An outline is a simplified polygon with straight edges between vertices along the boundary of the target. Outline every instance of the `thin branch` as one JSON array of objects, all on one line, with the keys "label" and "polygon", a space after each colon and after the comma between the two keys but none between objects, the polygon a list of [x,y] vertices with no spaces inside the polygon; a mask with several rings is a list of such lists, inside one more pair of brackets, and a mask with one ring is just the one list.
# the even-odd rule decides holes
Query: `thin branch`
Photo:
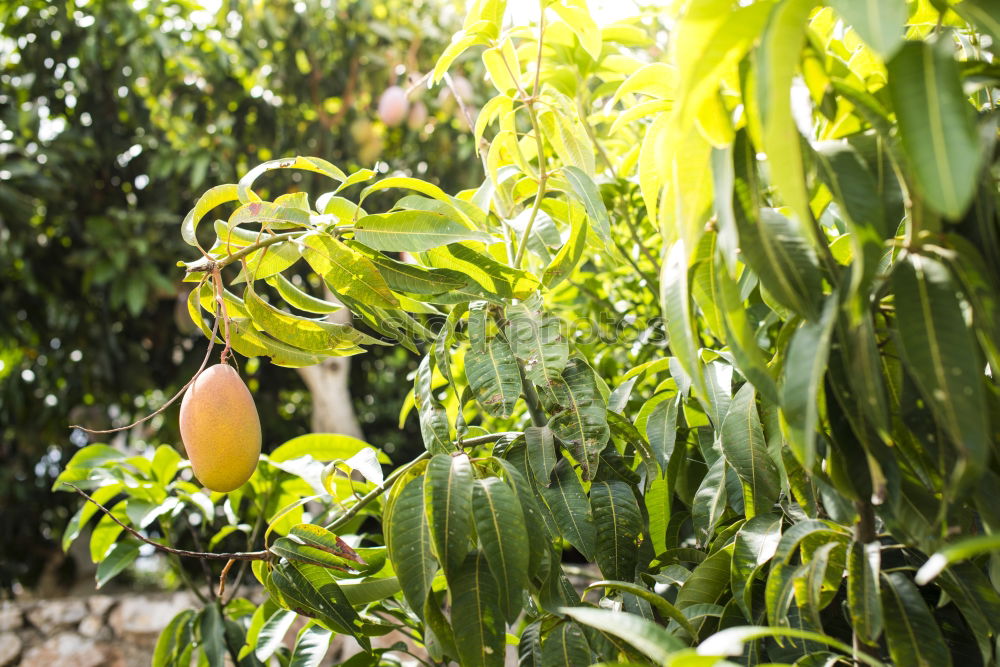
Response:
[{"label": "thin branch", "polygon": [[[199,369],[189,381],[169,400],[154,412],[126,426],[112,429],[102,430],[95,430],[89,429],[80,425],[72,425],[68,428],[75,429],[79,429],[87,433],[94,434],[108,434],[128,430],[160,414],[178,400],[200,375],[206,367],[212,351],[219,326],[219,317],[216,317],[205,356]],[[200,289],[201,284],[194,289]]]},{"label": "thin branch", "polygon": [[252,561],[256,560],[265,561],[275,557],[269,551],[218,553],[193,551],[177,549],[163,545],[144,536],[134,529],[121,521],[108,509],[80,488],[68,482],[63,482],[63,484],[72,488],[83,497],[95,505],[103,512],[126,531],[141,541],[152,546],[158,550],[178,556],[204,559],[209,560],[231,560]]},{"label": "thin branch", "polygon": [[207,257],[186,266],[186,273],[209,272],[216,268],[221,269],[262,248],[281,242],[294,239],[305,232],[299,231],[273,235],[242,248],[236,252],[216,260]]}]

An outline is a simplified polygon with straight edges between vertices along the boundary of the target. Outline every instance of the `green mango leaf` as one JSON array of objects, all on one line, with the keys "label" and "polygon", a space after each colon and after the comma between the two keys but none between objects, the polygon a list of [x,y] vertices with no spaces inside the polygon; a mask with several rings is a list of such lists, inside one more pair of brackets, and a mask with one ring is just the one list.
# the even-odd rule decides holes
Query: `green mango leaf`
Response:
[{"label": "green mango leaf", "polygon": [[351,635],[365,646],[367,639],[362,633],[362,621],[350,604],[340,589],[336,578],[327,568],[294,561],[290,563],[280,563],[272,569],[271,580],[285,602],[289,603],[296,613],[314,618],[330,629],[338,633]]},{"label": "green mango leaf", "polygon": [[484,555],[473,551],[453,572],[451,584],[452,601],[451,620],[454,631],[454,637],[461,664],[473,667],[502,667],[504,663],[505,628],[502,611],[498,603],[498,588]]},{"label": "green mango leaf", "polygon": [[541,644],[541,651],[539,667],[543,665],[588,665],[592,663],[591,650],[582,630],[575,622],[564,622],[550,631]]},{"label": "green mango leaf", "polygon": [[719,457],[711,465],[702,480],[695,494],[691,509],[693,525],[697,539],[702,543],[707,543],[711,537],[727,506],[727,490],[726,479],[728,466],[725,458]]},{"label": "green mango leaf", "polygon": [[952,664],[951,655],[940,629],[917,588],[903,572],[881,573],[881,599],[884,612],[885,635],[893,663],[900,665],[912,665],[916,667],[948,667]]},{"label": "green mango leaf", "polygon": [[330,236],[310,234],[303,238],[303,255],[314,271],[325,279],[332,289],[338,293],[372,306],[384,308],[397,308],[399,303],[371,260],[352,250],[342,242]]},{"label": "green mango leaf", "polygon": [[496,241],[490,234],[474,230],[441,213],[415,210],[406,210],[366,216],[354,222],[354,236],[358,241],[376,250],[402,252],[418,252],[460,241],[476,241],[488,244]]},{"label": "green mango leaf", "polygon": [[756,395],[753,385],[747,381],[738,391],[733,399],[722,425],[722,447],[726,459],[739,476],[742,484],[746,515],[749,520],[757,515],[770,513],[781,491],[781,482],[777,466],[769,455],[755,401]]},{"label": "green mango leaf", "polygon": [[611,234],[610,219],[599,190],[593,180],[580,168],[573,166],[564,166],[562,171],[564,176],[569,183],[576,197],[583,205],[587,213],[591,227],[600,239],[606,243],[611,243]]},{"label": "green mango leaf", "polygon": [[508,306],[505,313],[508,320],[505,331],[514,355],[523,362],[525,374],[530,381],[544,388],[549,382],[559,378],[568,361],[568,343],[561,333],[561,321],[554,317],[545,316],[541,295],[537,293],[527,299]]},{"label": "green mango leaf", "polygon": [[545,286],[552,289],[566,279],[572,275],[581,258],[586,247],[587,231],[586,219],[581,216],[573,216],[570,236],[553,258],[544,271],[542,281]]},{"label": "green mango leaf", "polygon": [[956,605],[968,624],[983,657],[984,664],[988,664],[993,658],[993,640],[1000,630],[1000,598],[987,577],[976,564],[967,562],[955,564],[938,579],[937,583]]},{"label": "green mango leaf", "polygon": [[751,597],[753,581],[766,564],[775,554],[782,535],[782,518],[774,514],[758,514],[741,526],[735,540],[731,566],[731,585],[735,601],[748,619],[753,618],[751,606]]},{"label": "green mango leaf", "polygon": [[844,18],[846,23],[856,30],[861,38],[885,60],[889,60],[903,43],[905,27],[909,15],[906,0],[831,0],[831,6]]},{"label": "green mango leaf", "polygon": [[98,565],[96,572],[96,588],[101,588],[137,559],[139,555],[139,543],[133,540],[129,540],[116,543],[108,554]]},{"label": "green mango leaf", "polygon": [[278,273],[264,279],[267,284],[275,288],[281,298],[293,307],[303,311],[318,314],[329,314],[341,310],[344,306],[314,297],[295,285],[282,274]]},{"label": "green mango leaf", "polygon": [[467,281],[444,270],[436,270],[395,260],[354,240],[348,240],[344,243],[350,248],[370,259],[376,266],[390,288],[395,291],[417,295],[435,295],[464,287]]},{"label": "green mango leaf", "polygon": [[661,596],[650,590],[638,584],[622,581],[601,580],[588,585],[587,590],[598,588],[609,589],[631,594],[643,599],[659,612],[663,618],[674,621],[692,637],[696,637],[697,633],[684,614],[672,604]]},{"label": "green mango leaf", "polygon": [[488,292],[506,299],[526,299],[538,288],[539,280],[532,275],[496,261],[489,256],[460,243],[453,244],[428,250],[424,256],[429,264],[436,268],[450,269],[470,278]]},{"label": "green mango leaf", "polygon": [[698,646],[698,655],[711,656],[737,656],[743,654],[743,644],[765,638],[780,638],[801,639],[828,645],[848,655],[853,655],[857,661],[871,667],[886,667],[884,663],[862,652],[856,652],[848,645],[830,636],[820,633],[797,628],[750,626],[737,626],[722,630],[709,637]]},{"label": "green mango leaf", "polygon": [[883,612],[880,600],[878,571],[880,560],[879,543],[874,543],[867,545],[853,540],[847,554],[847,587],[848,607],[854,631],[862,641],[870,645],[876,644],[883,628]]},{"label": "green mango leaf", "polygon": [[559,461],[553,472],[551,486],[538,488],[542,499],[554,517],[557,529],[562,536],[590,561],[595,560],[596,532],[589,502],[578,476],[565,458]]},{"label": "green mango leaf", "polygon": [[953,45],[951,39],[942,39],[936,44],[908,40],[888,63],[889,81],[888,88],[896,114],[901,141],[919,193],[934,210],[951,219],[958,219],[968,207],[977,187],[982,154],[981,144],[974,119],[974,111],[962,89]]},{"label": "green mango leaf", "polygon": [[529,537],[522,512],[515,492],[503,481],[495,477],[475,481],[472,507],[476,530],[489,568],[497,584],[499,605],[507,621],[512,623],[521,610],[522,593],[528,582],[529,549],[528,544]]},{"label": "green mango leaf", "polygon": [[433,554],[430,531],[424,500],[424,477],[417,477],[406,484],[384,518],[386,529],[388,551],[405,598],[410,607],[419,615],[423,614],[424,606],[431,588],[431,584],[438,567]]},{"label": "green mango leaf", "polygon": [[966,538],[945,547],[933,554],[921,567],[914,578],[918,585],[925,585],[936,578],[945,568],[952,564],[984,554],[1000,551],[1000,535],[994,534],[986,534]]},{"label": "green mango leaf", "polygon": [[781,388],[781,406],[790,446],[797,459],[807,471],[812,471],[817,457],[815,441],[819,420],[819,395],[826,369],[838,305],[837,293],[828,296],[821,320],[804,323],[793,335],[784,364],[784,382]]},{"label": "green mango leaf", "polygon": [[398,577],[385,577],[383,578],[354,579],[340,580],[340,587],[349,603],[356,608],[391,597],[402,590]]},{"label": "green mango leaf", "polygon": [[525,443],[530,470],[537,484],[549,486],[551,474],[557,462],[554,441],[554,436],[549,426],[536,427],[532,426],[526,428],[524,432]]},{"label": "green mango leaf", "polygon": [[737,218],[742,252],[750,266],[758,276],[763,287],[782,305],[809,320],[815,320],[820,312],[819,306],[822,295],[822,279],[817,258],[814,250],[802,232],[801,226],[772,209],[765,208],[756,213],[746,213],[744,208],[737,206]]},{"label": "green mango leaf", "polygon": [[[78,538],[98,509],[94,503],[85,502],[69,521],[62,536],[61,546],[64,552]],[[98,503],[105,505],[125,488],[124,483],[112,483],[98,488],[90,493],[91,497]],[[65,476],[69,468],[61,474]],[[76,470],[83,470],[81,467]]]},{"label": "green mango leaf", "polygon": [[486,343],[482,351],[476,351],[474,346],[465,354],[465,372],[477,401],[484,411],[493,416],[506,418],[511,416],[522,391],[521,374],[508,342],[502,336],[495,336]]},{"label": "green mango leaf", "polygon": [[311,623],[299,630],[291,656],[288,663],[288,667],[318,667],[327,653],[332,637],[331,631],[315,623]]},{"label": "green mango leaf", "polygon": [[959,455],[954,472],[955,480],[975,478],[986,463],[991,450],[985,398],[983,392],[983,368],[973,335],[966,324],[956,285],[947,268],[936,259],[910,253],[896,263],[891,282],[896,304],[896,331],[907,371],[915,381],[941,429],[946,433]]},{"label": "green mango leaf", "polygon": [[700,397],[707,399],[708,393],[698,355],[698,345],[693,327],[688,279],[688,266],[684,242],[680,239],[672,245],[663,263],[660,277],[661,287],[660,300],[672,351],[676,356],[683,369],[691,378]]},{"label": "green mango leaf", "polygon": [[186,243],[200,248],[196,235],[197,226],[201,219],[212,209],[222,204],[239,200],[238,186],[234,184],[226,184],[213,187],[201,195],[195,205],[186,215],[181,224],[181,236]]},{"label": "green mango leaf", "polygon": [[[298,616],[295,612],[283,609],[277,609],[263,621],[256,638],[256,643],[251,647],[253,653],[258,660],[266,663],[278,648],[283,645],[283,639]],[[250,635],[248,630],[247,640],[249,643]]]},{"label": "green mango leaf", "polygon": [[444,408],[434,394],[432,384],[432,378],[431,355],[426,355],[419,365],[414,381],[414,397],[418,413],[422,436],[426,450],[434,454],[449,453],[454,450],[450,440],[450,430],[447,414]]},{"label": "green mango leaf", "polygon": [[575,358],[569,361],[563,371],[561,381],[551,383],[552,394],[558,407],[551,418],[548,425],[555,435],[570,451],[581,467],[581,472],[584,480],[593,479],[598,467],[600,453],[608,442],[610,435],[605,404],[598,388],[595,373],[584,361]]},{"label": "green mango leaf", "polygon": [[155,647],[151,662],[151,667],[171,667],[177,664],[180,656],[191,643],[192,627],[192,622],[195,616],[195,610],[187,609],[173,617],[160,634]]},{"label": "green mango leaf", "polygon": [[672,396],[657,403],[650,413],[645,423],[645,430],[648,441],[662,470],[666,471],[674,451],[676,442],[679,401]]},{"label": "green mango leaf", "polygon": [[224,621],[219,607],[214,604],[209,604],[200,612],[199,635],[199,647],[209,667],[223,667],[225,663],[224,657],[226,653],[226,644],[224,632]]},{"label": "green mango leaf", "polygon": [[347,181],[347,176],[337,167],[331,163],[320,158],[297,156],[267,161],[258,165],[245,174],[240,180],[238,186],[239,200],[244,203],[255,200],[256,196],[250,188],[261,175],[269,171],[280,169],[298,169],[320,174],[339,182]]},{"label": "green mango leaf", "polygon": [[635,580],[638,555],[637,541],[643,529],[643,521],[638,504],[630,486],[624,482],[616,480],[593,482],[590,493],[591,508],[596,528],[596,560],[605,578],[622,581],[631,581]]},{"label": "green mango leaf", "polygon": [[618,611],[613,611],[588,607],[564,607],[558,610],[578,622],[625,641],[657,664],[669,664],[672,653],[686,647],[682,642],[655,623],[636,615]]},{"label": "green mango leaf", "polygon": [[472,535],[472,512],[473,474],[469,456],[463,452],[455,455],[439,454],[433,456],[427,466],[424,488],[424,496],[433,550],[449,579],[462,565],[468,552]]}]

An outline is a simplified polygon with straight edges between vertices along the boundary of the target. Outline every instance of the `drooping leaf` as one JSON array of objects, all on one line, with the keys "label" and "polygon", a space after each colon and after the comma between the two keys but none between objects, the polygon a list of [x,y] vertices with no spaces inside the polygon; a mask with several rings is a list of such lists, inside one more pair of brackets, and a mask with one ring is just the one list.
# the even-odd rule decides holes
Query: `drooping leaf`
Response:
[{"label": "drooping leaf", "polygon": [[432,378],[431,355],[426,355],[418,367],[417,373],[414,379],[414,398],[418,412],[422,436],[426,449],[433,454],[448,453],[453,450],[450,440],[450,429],[446,411],[434,394],[432,384]]},{"label": "drooping leaf", "polygon": [[622,481],[612,480],[593,483],[590,491],[592,511],[596,528],[596,560],[605,578],[622,581],[634,581],[638,555],[637,540],[642,530],[642,517],[636,500],[629,485]]},{"label": "drooping leaf", "polygon": [[534,294],[530,298],[507,307],[506,314],[508,321],[505,329],[512,351],[524,364],[525,373],[528,379],[536,384],[544,387],[548,383],[559,378],[568,361],[568,345],[561,331],[561,322],[556,318],[545,316],[540,295]]},{"label": "drooping leaf", "polygon": [[725,482],[727,471],[727,463],[725,458],[719,457],[711,465],[702,480],[695,494],[691,508],[692,520],[696,536],[700,542],[705,543],[710,539],[716,525],[721,519],[727,503],[727,487]]},{"label": "drooping leaf", "polygon": [[271,580],[283,599],[291,605],[296,613],[314,618],[335,632],[351,635],[360,641],[366,641],[361,632],[362,621],[341,591],[336,577],[326,568],[299,562],[280,563],[271,570]]},{"label": "drooping leaf", "polygon": [[437,212],[413,210],[404,210],[388,213],[365,216],[354,223],[355,238],[360,242],[376,250],[400,252],[418,252],[460,241],[477,241],[489,244],[494,240],[490,234],[472,229],[454,219]]},{"label": "drooping leaf", "polygon": [[973,111],[962,88],[951,40],[941,38],[936,45],[919,41],[908,41],[887,64],[889,72],[889,91],[896,114],[902,146],[909,159],[915,178],[915,185],[928,204],[944,216],[958,219],[968,206],[976,188],[981,161],[981,146],[975,124]]},{"label": "drooping leaf", "polygon": [[541,665],[586,665],[592,662],[590,647],[581,629],[575,622],[564,622],[549,632],[541,645]]},{"label": "drooping leaf", "polygon": [[734,598],[748,619],[752,619],[751,606],[751,586],[756,576],[776,552],[781,536],[782,521],[780,516],[773,514],[759,514],[743,524],[736,536],[731,567],[731,582]]},{"label": "drooping leaf", "polygon": [[607,410],[599,391],[594,371],[582,360],[574,358],[567,363],[560,381],[551,383],[552,394],[559,409],[551,418],[548,425],[559,440],[568,447],[579,464],[584,480],[592,479],[597,470],[600,452],[608,442],[610,431],[607,420]]},{"label": "drooping leaf", "polygon": [[544,486],[548,486],[552,472],[557,462],[553,434],[549,426],[537,427],[532,426],[525,429],[524,434],[528,462],[536,483]]},{"label": "drooping leaf", "polygon": [[467,378],[479,404],[488,414],[499,417],[511,417],[522,389],[521,376],[515,359],[507,340],[500,336],[495,336],[484,345],[482,350],[478,351],[472,346],[465,356],[465,369]]},{"label": "drooping leaf", "polygon": [[587,607],[564,607],[558,611],[579,622],[625,641],[657,664],[667,664],[670,660],[670,653],[683,649],[685,644],[657,624],[636,615],[623,612]]},{"label": "drooping leaf", "polygon": [[832,0],[831,4],[844,18],[847,24],[856,30],[862,39],[885,60],[890,59],[902,44],[904,36],[904,25],[909,17],[905,0]]},{"label": "drooping leaf", "polygon": [[584,206],[590,221],[591,227],[600,239],[606,243],[611,243],[611,232],[609,215],[595,183],[587,174],[577,167],[571,166],[564,166],[563,174],[569,182],[576,196]]},{"label": "drooping leaf", "polygon": [[498,262],[487,255],[461,243],[453,243],[446,246],[431,249],[424,255],[431,266],[456,271],[472,279],[485,290],[502,298],[510,298],[525,299],[538,288],[539,280],[528,273]]},{"label": "drooping leaf", "polygon": [[908,254],[896,264],[892,277],[892,286],[896,299],[896,328],[907,371],[914,379],[937,422],[960,454],[954,473],[956,481],[964,476],[975,477],[985,464],[990,451],[982,377],[982,366],[974,338],[965,322],[955,283],[946,267],[936,259],[914,254]]},{"label": "drooping leaf", "polygon": [[755,401],[756,394],[753,385],[748,382],[743,385],[733,399],[722,425],[722,447],[726,459],[740,477],[747,519],[770,512],[777,501],[780,490],[780,479],[777,467],[768,452]]},{"label": "drooping leaf", "polygon": [[683,241],[676,241],[669,250],[661,272],[661,291],[660,298],[671,348],[686,373],[690,376],[699,395],[707,400],[707,391],[698,354],[698,346],[693,327],[687,272],[688,268],[685,246]]},{"label": "drooping leaf", "polygon": [[559,533],[589,560],[594,560],[596,537],[596,531],[588,499],[575,472],[566,459],[560,459],[553,472],[551,486],[538,488],[542,499],[555,518]]},{"label": "drooping leaf", "polygon": [[884,612],[885,635],[893,663],[900,665],[913,665],[917,667],[946,667],[952,664],[951,656],[938,625],[917,588],[903,572],[881,573],[881,599]]},{"label": "drooping leaf", "polygon": [[463,452],[455,455],[439,454],[433,456],[428,464],[424,486],[424,498],[430,531],[432,547],[447,576],[451,577],[461,566],[469,550],[472,525],[473,474],[469,456]]},{"label": "drooping leaf", "polygon": [[405,598],[412,609],[421,615],[431,587],[431,583],[438,568],[433,553],[424,497],[424,477],[418,477],[408,482],[391,507],[385,521],[388,551]]},{"label": "drooping leaf", "polygon": [[461,664],[476,667],[504,666],[504,626],[503,615],[498,602],[498,589],[485,556],[478,552],[472,552],[454,571],[451,585],[452,601],[451,619]]},{"label": "drooping leaf", "polygon": [[529,550],[526,524],[515,492],[500,479],[495,477],[476,481],[473,492],[473,513],[477,534],[482,545],[484,555],[498,587],[498,601],[506,619],[512,623],[521,609],[521,595],[528,581]]},{"label": "drooping leaf", "polygon": [[883,626],[883,613],[878,584],[880,554],[877,542],[868,545],[852,540],[847,556],[847,586],[848,606],[854,631],[865,643],[874,644],[881,634]]},{"label": "drooping leaf", "polygon": [[371,260],[352,250],[342,242],[330,236],[310,234],[303,239],[304,246],[303,255],[314,271],[325,279],[332,289],[338,293],[372,306],[383,308],[397,308],[399,303]]},{"label": "drooping leaf", "polygon": [[311,623],[300,630],[297,636],[288,665],[292,667],[318,667],[327,653],[332,637],[331,631],[315,623]]}]

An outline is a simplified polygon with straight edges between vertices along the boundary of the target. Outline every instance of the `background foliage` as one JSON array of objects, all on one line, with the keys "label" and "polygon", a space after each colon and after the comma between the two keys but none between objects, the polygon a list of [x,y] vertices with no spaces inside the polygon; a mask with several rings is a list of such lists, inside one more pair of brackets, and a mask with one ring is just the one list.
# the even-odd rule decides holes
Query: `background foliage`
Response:
[{"label": "background foliage", "polygon": [[[418,128],[384,126],[374,113],[378,97],[387,86],[428,70],[452,33],[458,5],[441,2],[430,6],[405,2],[226,2],[216,15],[184,2],[102,0],[84,5],[43,2],[0,3],[3,43],[0,67],[0,413],[0,506],[5,518],[0,531],[0,589],[33,584],[58,549],[58,536],[70,515],[66,499],[47,492],[53,478],[84,439],[67,440],[67,423],[126,425],[170,397],[197,369],[198,343],[182,303],[186,293],[173,266],[185,247],[176,232],[179,220],[206,184],[233,179],[257,161],[298,151],[315,152],[347,164],[411,169],[453,189],[469,182],[468,163],[474,153],[453,98],[433,92],[421,95],[430,115]],[[396,428],[400,386],[380,380],[416,367],[404,350],[365,355],[353,368],[352,384],[360,418],[372,439],[405,449],[410,439]],[[265,365],[247,365],[257,399],[279,407],[261,416],[271,446],[304,431],[311,403],[298,378]],[[177,441],[175,422],[167,418],[122,437],[120,443],[138,446]],[[308,176],[269,184],[276,194],[313,185]]]},{"label": "background foliage", "polygon": [[[986,2],[760,0],[685,2],[601,29],[579,1],[544,2],[537,26],[507,28],[501,1],[476,1],[434,69],[434,82],[466,51],[478,52],[496,94],[484,106],[473,131],[486,179],[474,189],[445,191],[424,181],[300,157],[269,161],[203,195],[179,229],[192,250],[186,279],[198,284],[188,306],[208,336],[212,315],[227,317],[236,351],[292,367],[393,342],[421,356],[403,416],[415,411],[426,451],[383,478],[378,449],[344,437],[305,436],[263,457],[254,479],[232,495],[204,496],[167,446],[147,460],[97,446],[81,450],[60,479],[87,485],[123,519],[169,541],[174,525],[199,512],[213,544],[246,532],[255,574],[270,596],[260,608],[222,597],[178,616],[160,639],[158,664],[190,663],[193,636],[205,661],[306,661],[325,650],[332,633],[353,636],[364,650],[357,664],[392,663],[386,649],[370,649],[370,637],[401,629],[436,662],[499,666],[510,643],[524,664],[913,664],[994,664],[997,632],[996,446],[1000,415],[994,375],[998,319],[996,50],[998,21]],[[332,307],[278,276],[303,263],[349,306],[358,328],[313,319]],[[105,516],[90,546],[107,577],[133,558],[137,544]],[[272,198],[258,184],[287,168],[326,177],[318,190]],[[603,311],[623,314],[612,337],[591,336],[579,323]],[[310,617],[292,650],[273,648],[291,613]],[[580,559],[596,565],[603,577],[580,592],[566,575]],[[404,195],[385,207],[373,197],[390,190]],[[215,292],[223,292],[226,314],[216,312]],[[227,203],[226,220],[208,215]]]}]

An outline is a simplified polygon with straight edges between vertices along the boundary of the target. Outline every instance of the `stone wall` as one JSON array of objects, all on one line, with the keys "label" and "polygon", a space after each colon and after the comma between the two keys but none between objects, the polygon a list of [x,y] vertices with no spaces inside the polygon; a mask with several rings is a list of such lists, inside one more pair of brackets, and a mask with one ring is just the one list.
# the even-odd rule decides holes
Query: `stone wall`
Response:
[{"label": "stone wall", "polygon": [[0,602],[0,667],[19,665],[27,667],[136,667],[149,665],[158,635],[173,616],[185,609],[193,606],[192,597],[185,593],[142,595],[138,594],[114,596],[103,595],[35,601]]}]

